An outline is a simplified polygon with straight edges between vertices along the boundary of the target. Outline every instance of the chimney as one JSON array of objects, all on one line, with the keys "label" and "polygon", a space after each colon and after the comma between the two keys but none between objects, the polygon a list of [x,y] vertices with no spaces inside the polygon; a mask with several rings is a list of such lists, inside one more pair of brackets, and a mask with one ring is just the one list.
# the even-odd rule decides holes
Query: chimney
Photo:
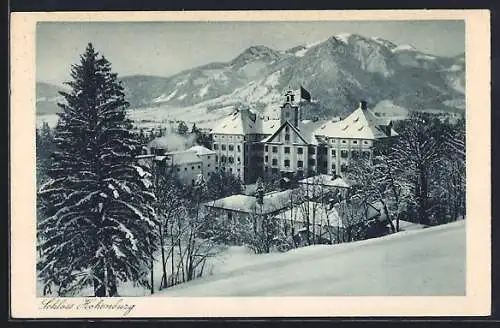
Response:
[{"label": "chimney", "polygon": [[365,100],[361,100],[359,105],[362,110],[366,110],[367,108],[367,102]]}]

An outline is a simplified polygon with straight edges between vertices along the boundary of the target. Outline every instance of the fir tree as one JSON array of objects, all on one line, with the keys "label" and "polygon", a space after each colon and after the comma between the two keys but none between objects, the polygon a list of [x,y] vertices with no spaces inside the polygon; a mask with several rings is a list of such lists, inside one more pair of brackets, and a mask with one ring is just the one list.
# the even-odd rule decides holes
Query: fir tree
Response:
[{"label": "fir tree", "polygon": [[179,135],[186,135],[188,133],[189,129],[185,122],[184,121],[180,121],[177,131]]},{"label": "fir tree", "polygon": [[58,285],[62,295],[73,294],[86,287],[92,286],[95,296],[116,296],[119,282],[128,280],[141,281],[148,269],[154,244],[154,211],[151,205],[154,200],[154,195],[147,190],[150,184],[147,172],[135,165],[133,153],[140,143],[137,136],[133,134],[131,121],[126,117],[127,102],[116,74],[112,73],[110,62],[94,50],[93,46],[89,43],[78,64],[72,65],[71,72],[72,81],[65,83],[71,88],[70,92],[60,92],[66,102],[58,104],[62,108],[54,137],[56,148],[48,174],[51,179],[40,188],[39,193],[43,214],[38,220],[39,248],[43,254],[38,264],[39,276],[45,283]]}]

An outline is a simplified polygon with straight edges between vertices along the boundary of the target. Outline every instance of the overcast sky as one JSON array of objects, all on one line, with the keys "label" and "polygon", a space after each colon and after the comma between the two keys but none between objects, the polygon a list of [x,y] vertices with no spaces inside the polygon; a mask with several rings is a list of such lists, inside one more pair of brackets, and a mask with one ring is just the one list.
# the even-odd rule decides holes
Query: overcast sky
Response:
[{"label": "overcast sky", "polygon": [[232,59],[249,46],[256,45],[264,45],[277,50],[283,50],[300,44],[322,40],[339,33],[354,33],[369,37],[376,36],[384,38],[398,44],[410,44],[424,52],[437,55],[452,56],[465,52],[465,25],[463,21],[324,21],[320,22],[156,22],[134,23],[126,22],[98,23],[54,23],[48,22],[38,23],[37,29],[36,80],[59,84],[68,80],[70,65],[78,62],[79,56],[84,50],[87,43],[92,42],[97,50],[111,61],[114,71],[121,76],[137,74],[168,76],[183,70],[215,61],[224,62]]}]

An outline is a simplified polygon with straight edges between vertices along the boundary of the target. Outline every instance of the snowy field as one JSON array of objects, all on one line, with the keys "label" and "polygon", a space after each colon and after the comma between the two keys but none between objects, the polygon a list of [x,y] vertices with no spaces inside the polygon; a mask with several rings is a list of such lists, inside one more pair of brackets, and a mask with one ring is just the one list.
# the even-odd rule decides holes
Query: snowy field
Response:
[{"label": "snowy field", "polygon": [[246,252],[244,248],[233,248],[221,255],[214,268],[213,275],[164,290],[154,295],[162,297],[175,296],[189,297],[204,296],[377,296],[412,296],[465,295],[465,220],[445,225],[421,230],[402,232],[380,238],[338,245],[319,245],[302,248],[281,254],[254,255]]}]

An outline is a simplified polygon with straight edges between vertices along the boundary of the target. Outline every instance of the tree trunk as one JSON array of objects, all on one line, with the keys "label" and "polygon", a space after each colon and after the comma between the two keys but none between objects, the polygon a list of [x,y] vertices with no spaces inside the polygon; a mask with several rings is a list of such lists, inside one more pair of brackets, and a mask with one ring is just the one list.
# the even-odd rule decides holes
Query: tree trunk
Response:
[{"label": "tree trunk", "polygon": [[97,271],[95,274],[97,278],[94,279],[94,296],[97,297],[105,297],[106,295],[106,287],[104,284],[104,279],[105,281],[104,275],[104,271],[103,269],[98,267]]},{"label": "tree trunk", "polygon": [[150,261],[150,279],[151,283],[150,290],[151,294],[154,294],[154,260],[153,255],[151,252]]},{"label": "tree trunk", "polygon": [[164,240],[163,227],[161,223],[160,225],[160,245],[161,249],[162,267],[162,278],[160,286],[161,289],[166,288],[167,282],[166,260],[165,257]]}]

